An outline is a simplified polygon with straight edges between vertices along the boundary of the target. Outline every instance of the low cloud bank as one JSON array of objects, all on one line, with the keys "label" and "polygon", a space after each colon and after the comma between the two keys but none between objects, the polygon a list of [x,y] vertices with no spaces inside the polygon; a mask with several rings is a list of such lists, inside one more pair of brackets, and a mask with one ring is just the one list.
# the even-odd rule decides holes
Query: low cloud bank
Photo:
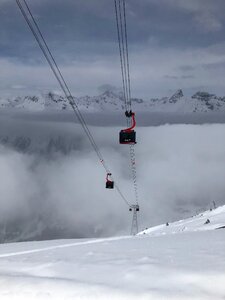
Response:
[{"label": "low cloud bank", "polygon": [[[72,124],[45,122],[28,122],[10,120],[8,124],[4,119],[5,126],[0,126],[0,212],[1,240],[5,241],[49,238],[102,236],[129,233],[131,218],[128,208],[115,190],[109,191],[105,189],[105,172],[89,145],[79,126]],[[137,129],[138,144],[136,146],[137,172],[140,202],[140,229],[153,225],[186,217],[212,206],[213,200],[218,205],[225,204],[225,125],[164,125],[166,126],[141,128]],[[134,202],[134,195],[130,173],[128,150],[126,146],[118,145],[118,128],[107,128],[93,127],[91,129],[114,176],[121,189],[129,201]],[[29,143],[24,147],[15,147],[17,138],[29,139]],[[49,149],[49,143],[56,145]],[[73,143],[71,147],[67,147],[69,143]]]}]

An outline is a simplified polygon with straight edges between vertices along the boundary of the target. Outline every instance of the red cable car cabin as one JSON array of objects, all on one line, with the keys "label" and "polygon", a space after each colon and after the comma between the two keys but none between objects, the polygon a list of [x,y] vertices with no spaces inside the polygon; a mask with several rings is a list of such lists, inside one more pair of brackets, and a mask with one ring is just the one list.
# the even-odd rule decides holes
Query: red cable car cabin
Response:
[{"label": "red cable car cabin", "polygon": [[109,189],[113,189],[114,187],[114,181],[110,180],[109,178],[112,174],[111,173],[107,173],[106,182],[106,188]]},{"label": "red cable car cabin", "polygon": [[135,113],[132,112],[131,114],[132,120],[132,125],[131,127],[120,131],[120,144],[128,144],[133,145],[131,144],[136,144],[136,132],[133,130],[135,127],[136,126]]}]

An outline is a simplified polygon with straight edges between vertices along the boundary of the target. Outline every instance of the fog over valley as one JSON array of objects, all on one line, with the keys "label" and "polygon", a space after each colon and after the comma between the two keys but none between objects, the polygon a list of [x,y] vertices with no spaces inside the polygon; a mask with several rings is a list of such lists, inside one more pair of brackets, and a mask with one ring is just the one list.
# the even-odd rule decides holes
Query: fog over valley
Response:
[{"label": "fog over valley", "polygon": [[[45,239],[73,237],[94,237],[122,234],[129,234],[132,215],[115,190],[105,190],[105,172],[82,130],[81,126],[73,122],[54,121],[20,118],[10,115],[1,115],[0,124],[0,211],[1,241],[15,241],[35,239]],[[225,159],[225,124],[188,125],[168,124],[156,127],[137,127],[136,159],[137,163],[137,174],[140,202],[140,229],[154,225],[180,219],[194,214],[198,211],[210,208],[214,200],[217,206],[225,203],[224,169]],[[130,202],[134,203],[134,193],[131,179],[128,154],[128,145],[119,145],[118,140],[119,127],[111,126],[97,126],[97,119],[95,125],[90,128],[117,183],[122,191]]]}]

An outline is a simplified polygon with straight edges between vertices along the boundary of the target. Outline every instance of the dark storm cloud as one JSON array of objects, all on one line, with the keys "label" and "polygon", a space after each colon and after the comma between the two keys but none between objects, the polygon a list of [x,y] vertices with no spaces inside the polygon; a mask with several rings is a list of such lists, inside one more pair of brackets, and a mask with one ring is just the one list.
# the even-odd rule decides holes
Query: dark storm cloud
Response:
[{"label": "dark storm cloud", "polygon": [[196,69],[192,66],[186,65],[182,65],[184,66],[180,66],[179,69],[182,71],[187,72],[195,70]]},{"label": "dark storm cloud", "polygon": [[[191,88],[195,85],[202,85],[202,80],[206,81],[204,85],[208,86],[209,76],[206,71],[204,75],[196,69],[196,65],[206,63],[218,63],[224,52],[225,20],[224,10],[225,4],[224,0],[139,0],[127,0],[127,17],[130,54],[132,87],[135,96],[144,97],[165,95],[170,90],[181,88],[176,85],[168,85],[164,74],[169,74],[185,80],[185,76],[192,76],[193,82],[189,81],[187,89]],[[108,84],[120,87],[121,83],[114,6],[114,0],[58,0],[54,1],[48,0],[34,1],[28,0],[29,5],[57,60],[70,81],[71,77],[77,79],[71,82],[77,95],[82,94],[93,94],[99,85]],[[1,0],[0,5],[0,59],[4,60],[3,65],[8,65],[3,70],[1,82],[1,90],[7,90],[9,86],[7,79],[9,69],[20,69],[20,75],[19,80],[12,72],[10,86],[29,86],[31,91],[36,84],[30,82],[25,70],[28,66],[33,66],[33,70],[38,73],[39,69],[35,70],[35,66],[46,65],[46,70],[41,70],[38,78],[45,78],[45,83],[38,79],[37,89],[43,89],[47,85],[56,87],[49,78],[46,63],[36,43],[23,19],[15,1],[11,0],[5,1]],[[223,86],[210,81],[209,88],[216,89],[223,92]],[[195,74],[186,74],[190,69],[195,70]]]},{"label": "dark storm cloud", "polygon": [[165,75],[164,77],[168,79],[174,79],[175,80],[179,78],[177,76],[169,75]]},{"label": "dark storm cloud", "polygon": [[[75,59],[85,52],[96,55],[98,53],[109,53],[111,47],[107,46],[109,42],[115,41],[115,21],[112,12],[114,8],[113,1],[64,1],[54,1],[54,6],[52,1],[44,1],[33,3],[28,2],[31,9],[51,47],[62,56],[68,54]],[[37,47],[14,1],[9,1],[9,3],[3,3],[0,23],[1,29],[1,56],[12,56],[25,58],[31,53],[37,57],[38,53]]]},{"label": "dark storm cloud", "polygon": [[214,63],[204,64],[202,66],[203,68],[210,71],[211,70],[218,70],[216,71],[221,70],[219,71],[223,70],[224,70],[225,66],[225,61],[223,62]]},{"label": "dark storm cloud", "polygon": [[182,75],[181,78],[184,79],[192,79],[196,77],[193,75]]},{"label": "dark storm cloud", "polygon": [[[208,1],[189,1],[189,5],[182,1],[167,1],[143,0],[141,1],[127,0],[128,11],[129,39],[132,45],[142,47],[150,40],[163,45],[181,47],[194,46],[206,46],[224,40],[224,27],[225,17],[221,13],[225,8],[225,2],[219,0],[213,1],[213,4]],[[43,31],[51,46],[62,55],[66,53],[75,58],[88,53],[92,56],[97,54],[106,55],[110,55],[114,49],[111,44],[116,44],[116,31],[113,0],[100,0],[74,1],[70,0],[64,1],[58,0],[53,2],[49,0],[43,1],[28,2]],[[37,48],[26,27],[15,1],[11,0],[1,2],[0,35],[1,39],[0,41],[1,45],[0,52],[1,56],[12,56],[24,58],[31,52],[37,52]]]}]

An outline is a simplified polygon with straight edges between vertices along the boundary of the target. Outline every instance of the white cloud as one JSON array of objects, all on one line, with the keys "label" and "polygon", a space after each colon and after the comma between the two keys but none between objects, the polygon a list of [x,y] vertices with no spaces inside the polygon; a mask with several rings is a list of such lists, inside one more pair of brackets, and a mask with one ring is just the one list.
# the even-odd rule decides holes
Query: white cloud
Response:
[{"label": "white cloud", "polygon": [[13,220],[17,214],[23,216],[31,213],[31,207],[30,207],[33,196],[36,194],[36,190],[37,186],[30,170],[31,160],[23,155],[10,150],[6,149],[1,146],[0,149],[0,163],[1,167],[0,174],[1,182],[0,186],[1,204],[1,213],[0,211],[1,220],[5,220],[6,215],[8,219],[12,218]]},{"label": "white cloud", "polygon": [[[49,161],[37,154],[21,154],[1,147],[0,158],[1,165],[0,174],[1,183],[0,216],[6,218],[9,224],[16,218],[21,218],[32,231],[39,222],[50,228],[55,226],[68,228],[80,235],[103,234],[128,233],[131,221],[131,216],[127,207],[121,199],[116,191],[106,191],[105,186],[105,172],[95,155],[87,143],[80,140],[81,129],[73,124],[32,123],[11,121],[11,128],[5,125],[5,131],[1,128],[0,133],[15,138],[20,135],[31,136],[32,148],[40,149],[46,140],[61,135],[67,135],[72,139],[78,140],[84,147],[76,150],[65,156],[55,153]],[[213,200],[218,204],[224,204],[225,187],[224,183],[225,171],[224,167],[225,159],[224,125],[169,125],[160,127],[144,128],[137,128],[137,139],[136,152],[138,183],[141,209],[140,214],[140,228],[185,217],[195,213],[199,209],[208,209]],[[99,128],[90,128],[111,170],[121,189],[129,201],[133,202],[134,196],[129,166],[128,149],[117,144],[119,128]],[[41,142],[36,137],[41,137]]]}]

